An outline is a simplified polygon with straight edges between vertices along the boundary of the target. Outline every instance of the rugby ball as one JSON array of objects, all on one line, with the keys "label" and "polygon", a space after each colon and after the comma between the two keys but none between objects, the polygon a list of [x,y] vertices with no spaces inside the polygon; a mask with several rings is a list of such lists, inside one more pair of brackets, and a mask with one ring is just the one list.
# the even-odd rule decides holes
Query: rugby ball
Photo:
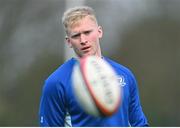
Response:
[{"label": "rugby ball", "polygon": [[99,57],[93,56],[88,56],[86,57],[80,58],[74,66],[73,68],[72,75],[72,84],[75,96],[82,109],[88,114],[98,117],[110,116],[114,114],[117,110],[119,108],[121,96],[121,89],[119,84],[118,81],[116,73],[109,63],[103,59]]}]

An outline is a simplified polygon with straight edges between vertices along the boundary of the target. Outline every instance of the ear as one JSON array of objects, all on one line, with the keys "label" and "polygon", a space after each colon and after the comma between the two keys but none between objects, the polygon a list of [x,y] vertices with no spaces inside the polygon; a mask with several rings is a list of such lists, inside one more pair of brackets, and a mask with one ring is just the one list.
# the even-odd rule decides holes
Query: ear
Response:
[{"label": "ear", "polygon": [[103,31],[101,26],[98,26],[99,38],[102,38],[103,34]]},{"label": "ear", "polygon": [[65,37],[66,41],[66,42],[71,49],[72,47],[72,46],[70,38],[67,36]]}]

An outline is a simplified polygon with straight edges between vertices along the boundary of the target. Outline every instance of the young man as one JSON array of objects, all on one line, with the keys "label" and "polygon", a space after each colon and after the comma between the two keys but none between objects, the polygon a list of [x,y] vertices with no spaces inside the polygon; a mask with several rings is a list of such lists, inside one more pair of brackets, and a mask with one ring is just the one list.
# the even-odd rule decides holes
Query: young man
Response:
[{"label": "young man", "polygon": [[[67,35],[66,40],[69,46],[76,52],[77,58],[73,58],[69,60],[59,67],[56,71],[51,74],[45,82],[43,89],[40,105],[39,117],[41,126],[96,126],[148,126],[148,123],[141,106],[139,96],[136,80],[134,76],[129,69],[113,61],[108,58],[101,55],[101,49],[99,40],[103,37],[103,32],[102,27],[98,25],[93,9],[89,7],[84,6],[72,8],[66,11],[62,19],[65,29]],[[77,102],[73,93],[72,85],[71,80],[72,69],[77,59],[88,55],[94,55],[100,57],[109,63],[116,71],[119,76],[120,82],[121,87],[122,85],[123,94],[122,103],[119,108],[117,112],[113,115],[109,117],[94,117],[85,113],[81,108]]]}]

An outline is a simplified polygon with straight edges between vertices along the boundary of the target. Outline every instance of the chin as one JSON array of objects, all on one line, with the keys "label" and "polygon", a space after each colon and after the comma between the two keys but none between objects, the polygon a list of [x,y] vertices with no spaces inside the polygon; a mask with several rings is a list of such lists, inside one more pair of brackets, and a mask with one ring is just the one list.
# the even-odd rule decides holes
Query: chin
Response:
[{"label": "chin", "polygon": [[80,57],[83,57],[92,56],[89,54],[85,54]]},{"label": "chin", "polygon": [[95,54],[89,53],[85,54],[84,53],[83,57],[90,56],[95,56]]}]

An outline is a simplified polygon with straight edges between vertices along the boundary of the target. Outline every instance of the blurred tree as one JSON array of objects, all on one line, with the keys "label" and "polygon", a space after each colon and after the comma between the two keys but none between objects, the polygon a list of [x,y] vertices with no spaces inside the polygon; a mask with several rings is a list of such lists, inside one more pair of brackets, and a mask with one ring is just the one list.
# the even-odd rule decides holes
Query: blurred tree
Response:
[{"label": "blurred tree", "polygon": [[177,76],[180,65],[178,65],[179,61],[177,52],[179,51],[180,43],[179,45],[180,40],[179,36],[180,32],[180,25],[178,20],[171,19],[167,17],[156,17],[152,18],[148,18],[141,21],[141,22],[126,30],[123,36],[123,43],[122,48],[118,51],[122,51],[121,52],[120,56],[115,57],[124,63],[124,64],[129,66],[135,73],[138,79],[138,80],[143,107],[145,111],[150,122],[151,126],[175,126],[179,125],[180,119],[179,113],[177,115],[178,107],[176,106],[180,106],[180,103],[176,101],[179,94],[179,79]]}]

